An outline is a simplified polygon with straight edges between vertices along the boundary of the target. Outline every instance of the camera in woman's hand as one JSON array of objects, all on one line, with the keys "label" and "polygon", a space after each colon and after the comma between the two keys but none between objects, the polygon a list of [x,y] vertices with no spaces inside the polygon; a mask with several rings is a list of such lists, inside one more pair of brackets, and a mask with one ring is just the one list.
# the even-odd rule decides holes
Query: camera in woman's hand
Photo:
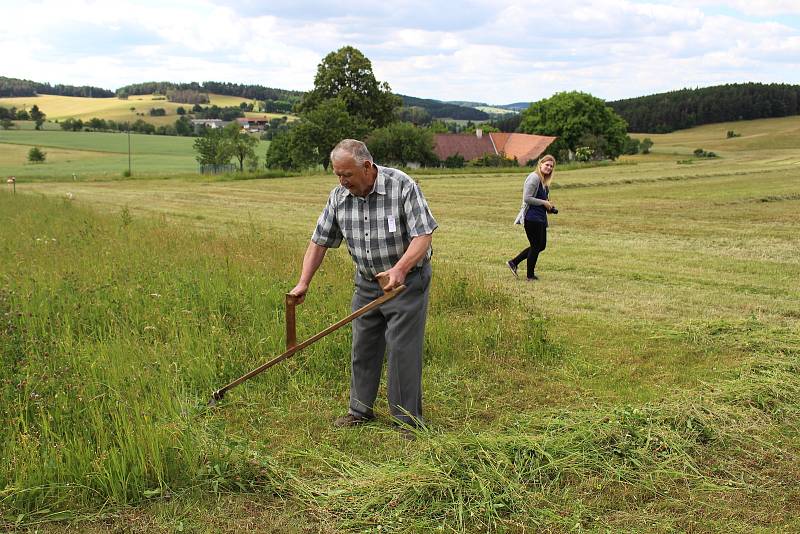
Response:
[{"label": "camera in woman's hand", "polygon": [[553,205],[549,211],[549,213],[554,214],[558,214],[558,209]]}]

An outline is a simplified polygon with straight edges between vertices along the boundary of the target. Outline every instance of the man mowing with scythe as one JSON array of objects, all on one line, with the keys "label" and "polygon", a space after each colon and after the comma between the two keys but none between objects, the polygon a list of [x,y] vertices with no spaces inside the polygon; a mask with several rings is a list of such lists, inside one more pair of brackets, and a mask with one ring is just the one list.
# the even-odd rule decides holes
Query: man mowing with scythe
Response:
[{"label": "man mowing with scythe", "polygon": [[331,151],[330,160],[340,185],[333,189],[319,219],[304,257],[300,279],[290,293],[301,302],[328,249],[338,247],[344,237],[356,268],[352,307],[354,311],[395,287],[405,284],[408,288],[392,300],[353,321],[352,366],[349,412],[334,422],[337,427],[353,426],[374,419],[373,407],[377,394],[385,354],[387,361],[387,384],[390,413],[397,422],[416,427],[422,422],[422,353],[431,275],[432,233],[438,226],[419,187],[408,175],[396,169],[376,165],[365,144],[356,140],[344,139]]}]

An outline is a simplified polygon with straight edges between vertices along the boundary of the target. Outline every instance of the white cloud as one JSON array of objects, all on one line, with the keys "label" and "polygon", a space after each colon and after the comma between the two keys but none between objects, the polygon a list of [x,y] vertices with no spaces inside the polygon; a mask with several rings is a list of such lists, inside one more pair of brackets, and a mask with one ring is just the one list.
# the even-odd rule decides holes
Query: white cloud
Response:
[{"label": "white cloud", "polygon": [[670,3],[684,7],[717,8],[728,9],[749,17],[778,17],[786,15],[800,15],[800,4],[795,0],[679,0],[674,0]]},{"label": "white cloud", "polygon": [[97,85],[112,89],[128,83],[156,80],[197,81],[211,80],[259,84],[290,89],[310,89],[319,61],[329,52],[349,44],[357,47],[371,59],[376,76],[402,94],[447,100],[476,100],[494,103],[538,99],[562,90],[583,90],[610,99],[723,82],[766,81],[800,83],[800,29],[793,15],[800,15],[800,2],[793,0],[696,0],[563,0],[557,3],[540,0],[489,0],[448,3],[419,0],[377,3],[364,0],[323,2],[300,0],[278,6],[250,0],[122,0],[113,3],[88,0],[35,0],[31,2],[0,0],[5,21],[37,20],[36,24],[9,24],[0,35],[0,75],[61,83]]}]

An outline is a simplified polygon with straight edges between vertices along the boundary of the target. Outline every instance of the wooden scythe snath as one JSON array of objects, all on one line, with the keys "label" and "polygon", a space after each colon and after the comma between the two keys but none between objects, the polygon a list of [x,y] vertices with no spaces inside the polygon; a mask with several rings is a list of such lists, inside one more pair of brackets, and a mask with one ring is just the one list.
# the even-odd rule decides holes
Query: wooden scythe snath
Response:
[{"label": "wooden scythe snath", "polygon": [[[285,297],[286,311],[286,351],[214,392],[208,405],[214,405],[223,398],[226,393],[240,384],[282,361],[288,358],[345,325],[394,298],[406,289],[406,285],[400,285],[374,300],[304,341],[298,344],[296,340],[296,321],[295,308],[300,298],[294,295],[287,293]],[[385,278],[379,280],[381,286],[385,288]]]}]

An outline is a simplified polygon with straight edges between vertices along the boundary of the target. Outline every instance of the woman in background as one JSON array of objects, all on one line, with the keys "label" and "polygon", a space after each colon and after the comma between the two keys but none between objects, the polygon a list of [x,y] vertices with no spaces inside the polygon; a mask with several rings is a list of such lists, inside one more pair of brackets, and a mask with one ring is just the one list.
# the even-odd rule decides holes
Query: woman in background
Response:
[{"label": "woman in background", "polygon": [[536,263],[540,252],[546,248],[546,232],[548,224],[547,216],[548,212],[556,213],[554,206],[549,200],[549,190],[553,177],[556,160],[552,155],[545,155],[539,161],[536,170],[528,175],[523,185],[523,202],[522,207],[516,219],[515,224],[524,223],[525,232],[529,242],[529,246],[512,259],[506,262],[514,275],[518,277],[517,268],[522,261],[527,260],[527,282],[539,279],[535,273]]}]

